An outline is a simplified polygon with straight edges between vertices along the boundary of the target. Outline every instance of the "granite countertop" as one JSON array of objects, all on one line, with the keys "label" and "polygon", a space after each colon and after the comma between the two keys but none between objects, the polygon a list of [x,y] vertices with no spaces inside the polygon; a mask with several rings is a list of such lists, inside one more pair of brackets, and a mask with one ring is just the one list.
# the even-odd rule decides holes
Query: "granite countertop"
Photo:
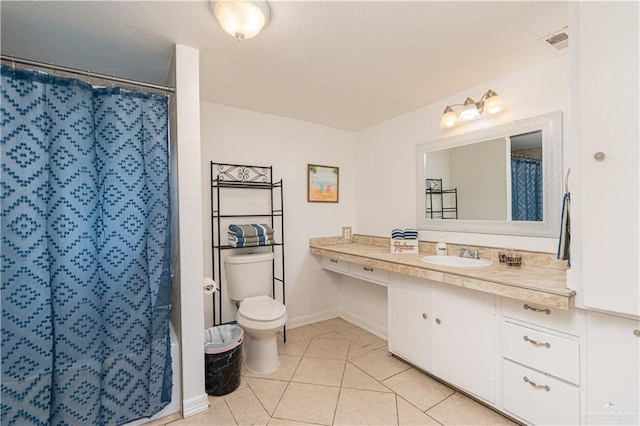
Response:
[{"label": "granite countertop", "polygon": [[[567,310],[574,306],[575,291],[566,287],[566,270],[526,265],[519,269],[512,269],[494,260],[494,265],[486,267],[450,267],[424,263],[419,258],[434,253],[424,252],[417,254],[391,254],[389,246],[376,245],[359,242],[347,242],[330,237],[310,239],[310,253],[325,256],[394,272],[432,280],[551,307]],[[489,257],[481,254],[481,258]]]}]

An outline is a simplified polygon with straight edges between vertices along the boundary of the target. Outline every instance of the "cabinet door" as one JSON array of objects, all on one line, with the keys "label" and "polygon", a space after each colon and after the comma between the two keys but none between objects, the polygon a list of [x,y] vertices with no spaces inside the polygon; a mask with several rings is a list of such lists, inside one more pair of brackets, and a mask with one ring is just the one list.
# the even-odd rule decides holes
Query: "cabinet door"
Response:
[{"label": "cabinet door", "polygon": [[[573,92],[578,108],[578,142],[580,149],[581,186],[582,204],[571,212],[576,215],[577,237],[582,239],[582,262],[574,265],[582,268],[583,302],[587,307],[639,316],[640,294],[638,283],[639,235],[639,212],[638,173],[639,139],[638,117],[640,113],[638,100],[639,86],[639,2],[578,2],[577,59],[576,68],[578,93]],[[604,158],[595,159],[597,152],[604,152]],[[574,200],[580,202],[578,193]]]},{"label": "cabinet door", "polygon": [[640,424],[640,322],[623,318],[588,311],[587,315],[586,370],[586,407],[584,411],[586,424],[623,424],[636,425]]},{"label": "cabinet door", "polygon": [[433,372],[440,377],[490,402],[496,402],[496,368],[497,358],[495,344],[495,309],[494,296],[486,293],[442,284],[434,284],[432,298],[434,316],[433,321]]},{"label": "cabinet door", "polygon": [[388,291],[389,351],[407,360],[422,369],[429,370],[431,366],[431,353],[432,347],[430,326],[429,321],[432,315],[430,311],[431,287],[428,280],[391,273]]}]

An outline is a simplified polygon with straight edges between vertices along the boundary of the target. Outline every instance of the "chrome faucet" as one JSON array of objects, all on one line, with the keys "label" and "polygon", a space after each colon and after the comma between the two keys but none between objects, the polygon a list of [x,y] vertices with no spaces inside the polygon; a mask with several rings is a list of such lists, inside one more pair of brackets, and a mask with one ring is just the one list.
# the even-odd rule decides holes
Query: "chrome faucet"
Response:
[{"label": "chrome faucet", "polygon": [[474,249],[473,253],[466,247],[465,246],[461,246],[460,248],[460,252],[459,256],[462,257],[477,259],[479,258],[478,255],[478,250]]}]

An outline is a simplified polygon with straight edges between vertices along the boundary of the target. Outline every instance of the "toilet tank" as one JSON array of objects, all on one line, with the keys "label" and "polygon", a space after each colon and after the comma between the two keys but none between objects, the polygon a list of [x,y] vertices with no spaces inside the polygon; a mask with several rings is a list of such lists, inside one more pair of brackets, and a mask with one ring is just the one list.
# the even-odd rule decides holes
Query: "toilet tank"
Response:
[{"label": "toilet tank", "polygon": [[256,253],[250,254],[228,255],[224,259],[226,275],[227,289],[230,299],[234,301],[241,301],[249,297],[253,297],[263,295],[271,296],[272,282],[272,268],[273,252],[267,253]]}]

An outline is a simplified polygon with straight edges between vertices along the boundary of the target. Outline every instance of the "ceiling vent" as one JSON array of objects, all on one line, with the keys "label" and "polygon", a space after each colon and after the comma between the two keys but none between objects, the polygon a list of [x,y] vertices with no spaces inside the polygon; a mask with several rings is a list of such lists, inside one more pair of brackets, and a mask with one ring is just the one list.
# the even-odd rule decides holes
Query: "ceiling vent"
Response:
[{"label": "ceiling vent", "polygon": [[549,45],[553,47],[557,50],[562,50],[568,47],[568,42],[569,38],[568,33],[568,26],[558,31],[550,34],[544,37],[545,42]]}]

